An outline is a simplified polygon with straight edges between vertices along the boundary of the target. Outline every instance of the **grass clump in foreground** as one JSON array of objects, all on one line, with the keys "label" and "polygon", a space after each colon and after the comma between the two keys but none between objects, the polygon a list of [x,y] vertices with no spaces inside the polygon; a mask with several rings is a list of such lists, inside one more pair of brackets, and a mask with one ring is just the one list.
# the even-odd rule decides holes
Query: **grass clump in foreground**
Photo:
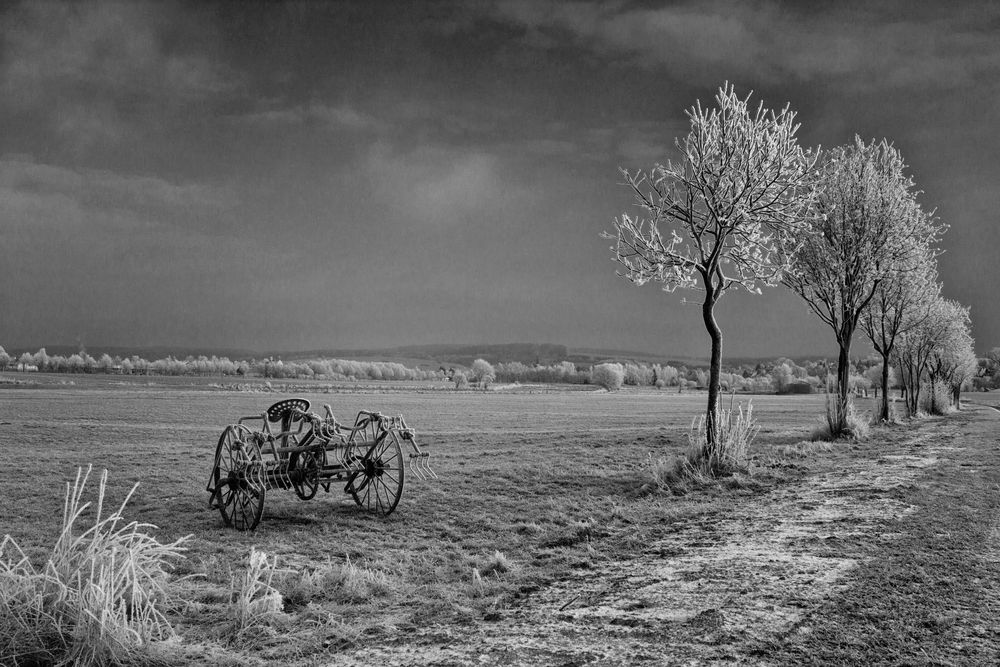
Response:
[{"label": "grass clump in foreground", "polygon": [[0,546],[0,665],[116,665],[140,662],[150,642],[172,637],[172,628],[157,606],[167,598],[165,585],[171,561],[182,557],[184,538],[163,545],[145,531],[156,526],[134,521],[124,523],[122,512],[138,485],[134,485],[117,511],[103,516],[107,471],[101,475],[92,525],[80,531],[80,524],[92,503],[81,501],[91,468],[78,470],[74,484],[67,484],[61,532],[44,566],[38,570],[8,534]]},{"label": "grass clump in foreground", "polygon": [[269,559],[266,553],[251,548],[248,561],[248,566],[242,577],[232,576],[230,586],[230,598],[232,606],[234,640],[241,643],[254,634],[272,616],[283,611],[283,603],[282,596],[272,585],[277,564],[277,557]]},{"label": "grass clump in foreground", "polygon": [[753,418],[753,407],[750,401],[744,413],[743,406],[727,409],[719,408],[716,414],[714,438],[710,440],[704,415],[695,419],[688,434],[689,446],[685,454],[672,459],[660,458],[649,462],[653,486],[658,489],[664,489],[676,494],[686,493],[690,488],[708,484],[720,477],[732,476],[749,471],[748,460],[749,447],[759,432],[760,426]]}]

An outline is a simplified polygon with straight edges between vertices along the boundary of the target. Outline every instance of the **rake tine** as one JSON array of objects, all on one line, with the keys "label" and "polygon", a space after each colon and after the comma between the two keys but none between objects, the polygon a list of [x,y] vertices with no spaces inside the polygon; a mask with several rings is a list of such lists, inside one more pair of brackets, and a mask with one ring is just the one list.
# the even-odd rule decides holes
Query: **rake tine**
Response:
[{"label": "rake tine", "polygon": [[438,476],[429,465],[429,453],[423,453],[421,456],[421,464],[422,470],[426,476],[425,479],[433,478],[437,480]]},{"label": "rake tine", "polygon": [[410,470],[418,479],[425,480],[423,473],[419,468],[417,463],[418,459],[418,455],[410,454],[409,465]]}]

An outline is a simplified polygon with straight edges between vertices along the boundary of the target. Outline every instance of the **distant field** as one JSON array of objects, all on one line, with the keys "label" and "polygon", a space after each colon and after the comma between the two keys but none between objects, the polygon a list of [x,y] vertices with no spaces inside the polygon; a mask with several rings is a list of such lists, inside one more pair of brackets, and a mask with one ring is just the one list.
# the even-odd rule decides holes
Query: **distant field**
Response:
[{"label": "distant field", "polygon": [[[239,383],[227,378],[129,378],[6,374],[2,379],[35,380],[37,387],[6,386],[0,390],[0,494],[5,504],[0,526],[37,556],[56,538],[64,489],[78,465],[109,469],[112,503],[140,481],[127,517],[156,524],[161,540],[193,535],[181,573],[198,576],[180,585],[187,602],[171,608],[171,620],[184,638],[185,661],[204,664],[313,664],[349,654],[364,663],[366,645],[415,640],[449,643],[427,628],[465,628],[513,613],[556,582],[627,561],[698,517],[729,513],[758,487],[685,499],[641,495],[648,455],[663,456],[683,450],[690,421],[704,410],[705,394],[645,389],[610,393],[544,386],[485,392],[455,392],[442,383],[331,385],[292,382],[317,410],[327,402],[341,421],[350,421],[361,408],[406,416],[441,479],[431,481],[407,480],[397,512],[384,520],[364,513],[339,488],[303,503],[290,491],[269,491],[261,525],[252,535],[224,528],[218,512],[208,508],[205,488],[219,432],[240,416],[258,414],[286,393],[224,391],[212,385]],[[761,480],[793,479],[806,473],[801,461],[784,455],[807,437],[824,410],[821,396],[754,396],[754,414],[763,427],[753,452]],[[232,576],[243,570],[251,546],[277,557],[286,610],[252,639],[232,637],[228,587]],[[304,585],[304,576],[347,561],[371,581],[353,594],[342,588],[317,590]],[[498,550],[510,568],[489,569]],[[436,665],[434,653],[421,661]],[[766,512],[756,521],[773,522]]]}]

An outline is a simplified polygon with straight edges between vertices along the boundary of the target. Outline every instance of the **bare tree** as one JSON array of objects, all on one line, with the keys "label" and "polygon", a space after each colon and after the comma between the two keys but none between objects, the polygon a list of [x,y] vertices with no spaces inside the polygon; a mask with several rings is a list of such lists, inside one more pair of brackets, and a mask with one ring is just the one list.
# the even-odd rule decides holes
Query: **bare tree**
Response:
[{"label": "bare tree", "polygon": [[723,335],[715,317],[715,305],[725,292],[735,286],[759,294],[762,286],[777,286],[788,267],[804,217],[811,209],[812,188],[810,178],[816,157],[799,146],[796,135],[799,126],[788,106],[776,113],[759,104],[754,112],[748,105],[750,94],[742,100],[728,83],[716,95],[717,109],[703,109],[699,102],[687,112],[692,129],[684,139],[674,142],[681,153],[680,161],[656,165],[649,173],[621,171],[642,213],[635,217],[624,213],[614,221],[616,245],[612,248],[615,260],[625,269],[618,274],[639,286],[651,280],[662,283],[665,291],[691,287],[705,292],[701,315],[712,342],[706,427],[708,443],[714,445],[719,398]]},{"label": "bare tree", "polygon": [[930,312],[924,305],[938,297],[940,286],[937,280],[936,264],[932,251],[922,244],[915,243],[912,257],[904,260],[901,268],[912,267],[912,270],[897,270],[879,284],[870,303],[862,318],[862,325],[875,350],[882,358],[880,378],[881,394],[878,410],[878,421],[890,421],[889,381],[892,358],[897,339],[908,331],[922,323],[922,318]]},{"label": "bare tree", "polygon": [[[905,165],[899,152],[885,141],[866,143],[856,137],[854,143],[828,151],[821,166],[816,205],[818,215],[810,218],[811,224],[795,256],[795,270],[786,274],[785,284],[802,297],[813,312],[833,329],[839,349],[837,376],[838,401],[841,407],[847,408],[850,376],[850,351],[854,334],[866,309],[882,283],[896,273],[913,270],[905,265],[911,256],[914,238],[929,244],[937,239],[938,229],[930,216],[923,214],[916,202],[912,179],[904,173]],[[835,437],[845,428],[848,410],[840,409],[840,420]]]}]

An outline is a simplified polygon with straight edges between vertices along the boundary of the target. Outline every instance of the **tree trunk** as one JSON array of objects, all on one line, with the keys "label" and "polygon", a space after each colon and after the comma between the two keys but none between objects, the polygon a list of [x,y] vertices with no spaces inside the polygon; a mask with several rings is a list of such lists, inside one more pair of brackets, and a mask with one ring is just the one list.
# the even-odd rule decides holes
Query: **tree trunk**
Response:
[{"label": "tree trunk", "polygon": [[830,434],[837,438],[845,430],[846,426],[850,372],[850,355],[851,337],[852,331],[840,336],[838,342],[840,348],[838,358],[837,381],[837,409],[838,423],[836,427],[836,433]]},{"label": "tree trunk", "polygon": [[883,364],[881,376],[881,383],[882,399],[879,408],[879,421],[888,422],[890,418],[889,413],[889,400],[888,396],[889,388],[889,357],[887,353],[883,357]]},{"label": "tree trunk", "polygon": [[714,316],[714,306],[716,302],[717,295],[706,282],[707,286],[705,301],[703,305],[703,317],[705,325],[711,339],[711,352],[706,421],[707,441],[709,446],[714,446],[716,438],[717,428],[716,419],[718,415],[718,409],[721,390],[721,373],[722,345],[723,339],[721,330]]},{"label": "tree trunk", "polygon": [[919,407],[920,388],[920,378],[918,373],[915,377],[912,368],[909,372],[910,376],[910,387],[908,399],[908,411],[910,417],[914,417],[917,415]]}]

